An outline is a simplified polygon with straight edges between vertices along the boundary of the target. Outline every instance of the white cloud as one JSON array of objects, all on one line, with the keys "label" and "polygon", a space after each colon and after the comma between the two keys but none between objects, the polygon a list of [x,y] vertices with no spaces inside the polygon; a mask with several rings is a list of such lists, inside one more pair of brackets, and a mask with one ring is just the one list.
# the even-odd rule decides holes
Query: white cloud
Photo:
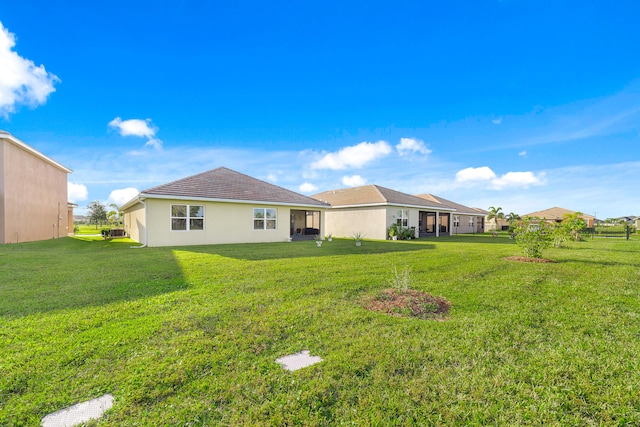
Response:
[{"label": "white cloud", "polygon": [[484,167],[474,168],[472,167],[461,170],[456,173],[456,182],[461,183],[488,182],[493,189],[500,189],[518,187],[527,188],[533,185],[542,185],[546,184],[545,176],[544,172],[537,175],[530,171],[524,172],[509,172],[499,177],[488,167]]},{"label": "white cloud", "polygon": [[306,182],[299,186],[299,191],[303,192],[304,193],[309,193],[314,192],[318,190],[318,188],[316,185]]},{"label": "white cloud", "polygon": [[[152,124],[151,119],[141,120],[143,119],[134,119],[122,120],[119,116],[110,121],[107,126],[117,129],[121,136],[125,137],[127,136],[146,137],[148,139],[144,146],[147,147],[151,147],[159,151],[162,149],[163,143],[160,139],[154,137],[158,129]],[[134,151],[129,154],[136,155],[141,155],[145,152]]]},{"label": "white cloud", "polygon": [[342,181],[343,185],[350,187],[355,187],[364,185],[368,181],[359,175],[353,175],[351,176],[343,176]]},{"label": "white cloud", "polygon": [[407,156],[416,153],[427,155],[431,153],[431,150],[427,148],[424,142],[420,140],[412,138],[401,138],[400,143],[396,145],[396,149],[401,156]]},{"label": "white cloud", "polygon": [[7,30],[0,21],[0,68],[0,116],[7,117],[10,113],[14,113],[16,106],[22,104],[34,107],[45,103],[49,95],[55,91],[54,84],[61,81],[58,77],[46,71],[44,65],[36,66],[33,61],[23,58],[12,50],[15,45],[15,35]]},{"label": "white cloud", "polygon": [[110,126],[117,129],[122,136],[134,136],[152,138],[155,136],[157,130],[151,123],[150,119],[143,120],[139,119],[131,119],[123,121],[120,117],[117,117],[107,124]]},{"label": "white cloud", "polygon": [[68,197],[69,201],[74,202],[82,201],[87,199],[88,195],[88,191],[86,186],[82,184],[78,184],[69,182],[67,186],[68,193]]},{"label": "white cloud", "polygon": [[508,172],[499,178],[492,180],[493,186],[498,189],[517,187],[522,187],[526,188],[532,185],[541,185],[545,184],[544,173],[537,176],[532,172],[528,171],[529,172]]},{"label": "white cloud", "polygon": [[492,123],[496,125],[498,125],[502,124],[503,120],[502,117],[498,117],[500,118],[494,119],[493,118]]},{"label": "white cloud", "polygon": [[526,151],[522,151],[517,154],[522,157],[527,157],[527,153]]},{"label": "white cloud", "polygon": [[471,167],[461,170],[456,173],[456,181],[459,182],[486,181],[492,180],[496,178],[496,174],[488,167],[484,166],[484,167],[475,168]]},{"label": "white cloud", "polygon": [[391,153],[392,149],[386,141],[379,141],[375,143],[365,142],[352,146],[350,146],[340,149],[339,151],[325,154],[321,159],[311,164],[311,169],[326,169],[337,170],[346,169],[351,167],[356,168],[361,168],[366,164]]},{"label": "white cloud", "polygon": [[114,203],[119,206],[121,206],[131,200],[140,193],[136,188],[130,187],[128,188],[112,190],[108,198],[108,203]]},{"label": "white cloud", "polygon": [[162,148],[162,141],[156,138],[152,138],[147,141],[144,146],[147,147],[151,147],[157,150],[161,150]]}]

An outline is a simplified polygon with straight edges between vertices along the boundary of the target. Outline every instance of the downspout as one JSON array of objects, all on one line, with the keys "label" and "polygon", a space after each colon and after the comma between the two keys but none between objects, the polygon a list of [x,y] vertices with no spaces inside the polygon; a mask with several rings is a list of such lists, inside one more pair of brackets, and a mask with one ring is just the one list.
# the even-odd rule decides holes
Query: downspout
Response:
[{"label": "downspout", "polygon": [[144,213],[144,244],[137,246],[131,246],[130,248],[134,249],[138,249],[147,247],[148,238],[147,223],[147,207],[146,203],[141,196],[140,198],[139,196],[139,202],[143,205]]}]

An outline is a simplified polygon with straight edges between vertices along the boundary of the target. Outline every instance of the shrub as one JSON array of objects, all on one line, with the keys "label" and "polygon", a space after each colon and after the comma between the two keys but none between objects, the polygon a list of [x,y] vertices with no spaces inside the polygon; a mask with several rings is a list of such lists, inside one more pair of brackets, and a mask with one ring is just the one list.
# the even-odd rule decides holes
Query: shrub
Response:
[{"label": "shrub", "polygon": [[537,217],[534,218],[528,217],[521,221],[518,227],[516,227],[516,235],[515,237],[517,245],[521,247],[526,257],[535,258],[542,258],[542,252],[551,245],[553,238],[553,234],[550,229],[549,224]]}]

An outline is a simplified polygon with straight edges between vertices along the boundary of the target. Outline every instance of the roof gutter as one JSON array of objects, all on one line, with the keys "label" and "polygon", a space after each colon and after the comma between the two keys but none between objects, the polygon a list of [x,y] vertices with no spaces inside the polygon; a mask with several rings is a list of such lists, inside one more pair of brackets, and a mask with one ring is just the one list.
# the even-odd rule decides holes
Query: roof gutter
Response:
[{"label": "roof gutter", "polygon": [[[263,205],[267,204],[272,205],[281,206],[304,207],[320,209],[326,209],[332,207],[324,202],[317,201],[321,204],[316,205],[312,204],[280,202],[261,200],[251,200],[229,199],[217,198],[197,197],[170,195],[159,195],[144,193],[140,193],[139,197],[137,201],[142,199],[140,198],[151,199],[178,200],[183,201],[219,202],[224,203],[253,204],[258,204]],[[122,206],[124,208],[131,204],[133,200]]]},{"label": "roof gutter", "polygon": [[452,208],[438,207],[419,205],[411,205],[394,203],[386,202],[381,202],[379,203],[356,204],[348,205],[342,205],[330,206],[331,209],[348,208],[362,208],[367,207],[388,206],[401,207],[423,209],[430,209],[438,211],[448,211],[455,212],[455,209]]}]

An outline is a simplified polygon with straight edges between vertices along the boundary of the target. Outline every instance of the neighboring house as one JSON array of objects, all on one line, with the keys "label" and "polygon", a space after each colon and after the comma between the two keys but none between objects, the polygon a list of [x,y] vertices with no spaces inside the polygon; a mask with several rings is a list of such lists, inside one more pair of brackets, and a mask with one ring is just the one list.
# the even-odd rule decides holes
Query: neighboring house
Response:
[{"label": "neighboring house", "polygon": [[474,233],[483,233],[485,230],[485,217],[490,213],[478,208],[473,208],[430,194],[420,194],[416,196],[442,207],[451,208],[455,210],[452,214],[451,223],[451,234]]},{"label": "neighboring house", "polygon": [[364,237],[374,239],[387,239],[388,228],[395,223],[404,227],[415,227],[417,237],[448,235],[451,233],[451,216],[454,209],[439,203],[376,185],[367,185],[359,187],[326,191],[312,196],[315,199],[327,203],[332,206],[326,211],[326,233],[339,237],[352,237],[355,232],[362,233]]},{"label": "neighboring house", "polygon": [[[522,218],[529,217],[535,218],[536,217],[543,219],[548,222],[562,222],[566,217],[566,215],[571,215],[577,212],[563,208],[558,207],[554,207],[545,210],[529,213],[521,216]],[[586,214],[582,213],[581,218],[585,220],[588,228],[594,227],[596,217]]]},{"label": "neighboring house", "polygon": [[42,240],[63,237],[73,233],[73,204],[68,203],[67,192],[67,177],[71,170],[34,149],[7,132],[0,130],[0,244]]},{"label": "neighboring house", "polygon": [[311,198],[223,167],[221,167],[142,191],[139,195],[121,207],[124,214],[124,228],[129,237],[148,246],[175,246],[232,243],[246,243],[286,241],[290,238],[301,238],[324,234],[324,213],[328,205]]},{"label": "neighboring house", "polygon": [[[496,231],[505,230],[509,229],[509,222],[504,218],[495,218],[487,219],[489,212],[487,211],[483,211],[486,212],[485,217],[485,231]],[[482,211],[478,208],[474,208],[480,211]]]}]

